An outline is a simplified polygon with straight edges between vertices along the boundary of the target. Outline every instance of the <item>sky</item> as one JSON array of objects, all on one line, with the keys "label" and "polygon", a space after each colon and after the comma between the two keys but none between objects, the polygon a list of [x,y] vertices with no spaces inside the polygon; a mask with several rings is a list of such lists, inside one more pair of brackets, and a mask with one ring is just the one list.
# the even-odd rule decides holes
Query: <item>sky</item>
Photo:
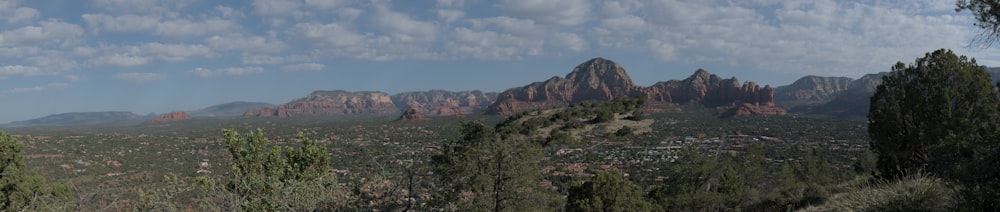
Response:
[{"label": "sky", "polygon": [[969,12],[954,12],[954,0],[682,0],[494,0],[399,0],[248,0],[244,1],[150,0],[0,0],[0,89],[0,124],[68,112],[127,111],[143,114],[196,109],[232,101],[249,101],[282,104],[317,90],[382,91],[390,94],[434,89],[499,91],[569,73],[576,65],[597,56],[620,63],[638,85],[651,85],[659,81],[685,78],[701,67],[718,75],[775,86],[788,84],[805,75],[859,77],[865,74],[886,71],[899,60],[908,63],[930,51],[947,48],[976,59],[981,65],[1000,66],[1000,52],[995,48],[970,47],[970,42],[979,33]]}]

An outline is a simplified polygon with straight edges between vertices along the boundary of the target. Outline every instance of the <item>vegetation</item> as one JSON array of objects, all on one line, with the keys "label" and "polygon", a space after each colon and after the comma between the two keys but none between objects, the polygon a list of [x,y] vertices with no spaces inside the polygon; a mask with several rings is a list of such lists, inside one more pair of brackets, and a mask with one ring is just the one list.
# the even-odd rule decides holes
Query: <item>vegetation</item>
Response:
[{"label": "vegetation", "polygon": [[69,205],[65,203],[70,200],[71,192],[71,187],[66,184],[62,184],[48,185],[44,177],[33,170],[26,166],[24,158],[22,154],[22,143],[8,133],[0,131],[0,195],[0,210],[5,211],[21,211],[30,210],[34,211],[43,210],[69,210]]},{"label": "vegetation", "polygon": [[977,21],[974,25],[982,30],[972,43],[987,47],[991,45],[1000,39],[1000,1],[994,0],[957,0],[956,5],[956,11],[962,11],[967,10],[972,12]]},{"label": "vegetation", "polygon": [[653,211],[653,205],[644,198],[642,189],[624,177],[624,173],[617,171],[611,171],[609,172],[601,172],[596,175],[590,180],[577,185],[572,186],[569,190],[568,198],[565,210],[568,211]]},{"label": "vegetation", "polygon": [[475,122],[463,123],[462,130],[463,136],[462,140],[445,146],[443,154],[434,156],[431,161],[442,185],[444,185],[439,195],[440,207],[452,210],[467,211],[474,210],[505,211],[551,208],[553,199],[557,199],[552,191],[542,185],[541,167],[538,165],[542,157],[540,144],[514,138],[503,138],[495,129]]},{"label": "vegetation", "polygon": [[224,130],[227,148],[232,156],[231,176],[223,188],[204,178],[202,180],[210,194],[209,201],[217,201],[210,207],[225,210],[254,211],[266,211],[289,210],[293,211],[314,210],[324,208],[334,208],[338,203],[332,193],[337,189],[335,181],[326,180],[334,177],[328,175],[330,159],[324,147],[300,134],[299,138],[303,142],[299,148],[283,147],[272,145],[264,135],[261,129],[255,133],[251,132],[243,136],[234,130]]},{"label": "vegetation", "polygon": [[[823,203],[836,193],[850,190],[840,183],[868,175],[859,159],[867,144],[862,120],[834,120],[803,117],[753,117],[715,118],[711,109],[685,108],[688,112],[649,115],[639,114],[639,99],[625,99],[606,102],[587,102],[566,107],[520,113],[517,119],[486,116],[439,118],[423,123],[398,123],[376,118],[334,120],[302,118],[283,119],[195,120],[182,125],[44,130],[23,129],[17,133],[24,136],[32,150],[30,162],[60,182],[78,182],[80,193],[74,200],[83,204],[71,210],[139,210],[143,211],[220,210],[360,210],[364,211],[551,210],[583,211],[610,208],[650,211],[733,209],[737,210],[766,211],[796,209]],[[595,123],[599,110],[613,111],[614,120]],[[221,134],[215,129],[235,127],[252,132],[244,135],[228,129]]]}]

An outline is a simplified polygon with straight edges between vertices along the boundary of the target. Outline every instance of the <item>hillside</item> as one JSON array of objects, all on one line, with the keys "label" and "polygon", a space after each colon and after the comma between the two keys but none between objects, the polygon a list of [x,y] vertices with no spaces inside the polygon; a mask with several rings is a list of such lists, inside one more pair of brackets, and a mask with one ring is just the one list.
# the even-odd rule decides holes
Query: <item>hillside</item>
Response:
[{"label": "hillside", "polygon": [[572,144],[584,141],[597,140],[608,138],[614,140],[627,139],[632,136],[652,132],[653,119],[642,119],[639,114],[645,100],[640,97],[601,102],[587,102],[549,109],[544,109],[521,112],[511,116],[505,121],[498,124],[498,128],[504,130],[504,133],[519,135],[546,145],[561,144]]},{"label": "hillside", "polygon": [[49,115],[44,117],[35,119],[12,122],[5,127],[23,127],[46,126],[60,126],[83,125],[114,124],[129,124],[138,123],[150,118],[130,112],[114,111],[110,111],[108,112],[75,112]]}]

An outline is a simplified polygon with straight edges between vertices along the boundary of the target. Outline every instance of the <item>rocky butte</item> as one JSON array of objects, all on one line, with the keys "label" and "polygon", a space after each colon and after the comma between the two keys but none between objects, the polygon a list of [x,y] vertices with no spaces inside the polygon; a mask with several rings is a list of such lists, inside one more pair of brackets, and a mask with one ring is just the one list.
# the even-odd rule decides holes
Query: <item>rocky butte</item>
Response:
[{"label": "rocky butte", "polygon": [[315,91],[306,97],[297,99],[285,104],[263,109],[249,110],[244,113],[244,117],[287,117],[303,115],[307,116],[330,115],[353,115],[372,114],[377,115],[398,114],[399,110],[392,101],[389,95],[383,92],[369,91],[363,91],[351,92],[340,90],[333,91]]},{"label": "rocky butte", "polygon": [[[509,89],[499,94],[496,102],[487,109],[487,113],[507,115],[520,111],[543,108],[585,101],[601,101],[638,96],[646,96],[651,105],[700,105],[717,108],[720,116],[749,115],[783,115],[787,112],[774,104],[774,90],[768,85],[761,87],[753,82],[740,82],[737,78],[723,79],[705,70],[700,69],[686,79],[659,82],[649,87],[636,86],[622,67],[613,61],[602,58],[594,58],[577,66],[565,78],[555,77],[543,82],[536,82],[522,87]],[[665,110],[645,110],[648,111],[677,111],[672,109]]]},{"label": "rocky butte", "polygon": [[423,116],[418,108],[414,108],[413,107],[406,109],[402,114],[396,121],[417,121],[426,120],[427,118]]},{"label": "rocky butte", "polygon": [[148,123],[160,123],[173,122],[187,120],[193,119],[186,112],[180,111],[175,111],[177,112],[173,112],[160,115],[153,119],[147,122]]}]

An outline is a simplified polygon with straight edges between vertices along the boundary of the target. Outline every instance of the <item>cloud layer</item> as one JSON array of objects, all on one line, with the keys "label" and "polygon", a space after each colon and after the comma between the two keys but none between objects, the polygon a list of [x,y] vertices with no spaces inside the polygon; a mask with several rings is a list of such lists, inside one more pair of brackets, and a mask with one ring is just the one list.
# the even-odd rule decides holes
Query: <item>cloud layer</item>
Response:
[{"label": "cloud layer", "polygon": [[[38,84],[21,90],[37,91],[68,86],[97,72],[114,72],[100,75],[129,82],[152,83],[186,79],[224,76],[239,77],[277,70],[288,72],[323,72],[334,66],[330,61],[364,61],[368,62],[480,60],[487,61],[513,61],[531,58],[585,58],[607,54],[644,58],[659,64],[724,64],[761,73],[808,75],[836,73],[852,76],[885,70],[890,61],[905,60],[938,48],[962,48],[976,32],[967,13],[954,13],[951,0],[836,1],[832,0],[795,1],[765,0],[732,1],[616,0],[513,0],[485,1],[439,0],[435,2],[328,0],[258,0],[242,2],[150,0],[133,1],[115,0],[82,1],[66,12],[43,11],[33,1],[0,1],[0,11],[7,15],[0,20],[0,80],[31,77]],[[1000,61],[994,49],[971,49],[985,63]],[[151,72],[146,69],[161,67],[174,71]],[[8,93],[18,88],[7,87]]]}]

